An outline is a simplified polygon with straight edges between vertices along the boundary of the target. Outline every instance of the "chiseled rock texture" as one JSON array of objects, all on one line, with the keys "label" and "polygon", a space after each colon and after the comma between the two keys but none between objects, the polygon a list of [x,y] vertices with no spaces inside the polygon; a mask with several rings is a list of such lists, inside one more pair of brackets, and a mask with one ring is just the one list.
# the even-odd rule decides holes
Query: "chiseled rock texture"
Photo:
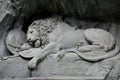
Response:
[{"label": "chiseled rock texture", "polygon": [[0,61],[0,79],[7,78],[23,78],[30,77],[30,72],[27,67],[27,63],[28,61],[23,59],[19,57],[15,57],[17,58],[13,58],[6,60]]},{"label": "chiseled rock texture", "polygon": [[[116,22],[120,21],[120,8],[119,10],[120,5],[120,1],[118,0],[19,0],[21,1],[20,3],[22,4],[15,6],[18,7],[22,6],[22,11],[18,12],[23,15],[29,17],[33,16],[34,17],[48,16],[53,15],[57,15],[55,14],[61,15],[64,17],[73,17],[69,18],[65,18],[65,22],[66,22],[73,26],[78,26],[78,28],[80,28],[84,29],[92,27],[96,28],[100,28],[104,29],[108,31],[119,41],[120,41],[120,36],[119,38],[120,31],[120,27],[119,23],[114,23],[114,21]],[[77,77],[75,76],[84,77],[94,77],[101,78],[107,80],[119,80],[120,72],[120,62],[119,58],[120,54],[115,57],[96,63],[92,63],[81,60],[79,57],[74,54],[68,54],[61,62],[57,62],[56,58],[56,54],[51,54],[53,55],[50,55],[38,65],[37,69],[31,72],[27,67],[27,64],[29,60],[24,59],[20,57],[11,58],[6,60],[0,61],[0,77],[1,79],[6,78],[19,78],[38,77],[52,77],[59,76],[57,77],[63,76],[61,77],[67,76],[68,77],[72,76]],[[13,27],[12,25],[14,21],[11,16],[10,19],[5,19],[1,25],[0,28],[0,45],[5,46],[3,43],[7,34]],[[0,0],[0,22],[6,13],[6,9],[8,9],[8,8],[6,0]],[[13,20],[10,24],[4,24],[7,20],[7,23],[12,20],[11,19]],[[85,21],[78,21],[80,20],[71,19],[74,18],[80,19]],[[3,50],[4,49],[0,46],[2,52]],[[18,1],[16,0],[10,0],[14,2],[14,1]],[[92,21],[97,21],[95,22],[90,22]],[[106,22],[101,22],[101,21],[105,21]]]},{"label": "chiseled rock texture", "polygon": [[4,17],[6,14],[6,12],[7,0],[0,0],[0,23],[1,21]]},{"label": "chiseled rock texture", "polygon": [[[42,77],[46,78],[49,77],[70,77],[80,77],[87,78],[91,77],[95,79],[106,80],[119,80],[120,72],[120,66],[119,62],[120,54],[112,58],[102,61],[94,63],[92,63],[85,61],[81,60],[76,54],[72,53],[71,54],[67,54],[59,63],[56,58],[57,56],[57,54],[52,54],[48,56],[40,63],[39,64],[37,68],[33,71],[28,70],[27,65],[29,60],[24,59],[20,57],[12,58],[11,58],[7,60],[0,61],[0,77],[1,79],[6,78],[26,78],[37,77],[35,78]],[[81,21],[70,18],[66,18],[65,21],[66,22],[73,26],[77,26],[76,25],[81,28],[84,29],[92,27],[105,29],[106,30],[110,32],[118,41],[120,41],[119,34],[120,30],[119,28],[119,24],[112,23],[92,22]]]},{"label": "chiseled rock texture", "polygon": [[59,63],[56,58],[56,54],[52,54],[47,57],[44,61],[42,61],[34,71],[29,71],[27,67],[28,60],[26,60],[22,58],[18,57],[9,59],[8,60],[0,61],[0,78],[3,79],[10,78],[14,79],[19,78],[32,78],[37,77],[35,78],[43,77],[45,78],[50,77],[69,77],[69,79],[75,77],[88,78],[85,80],[87,80],[92,77],[95,80],[119,80],[120,72],[120,68],[119,59],[117,59],[120,55],[117,56],[110,59],[105,60],[100,62],[94,63],[87,62],[82,60],[75,54],[71,53],[72,54],[67,54]]},{"label": "chiseled rock texture", "polygon": [[67,16],[72,17],[79,19],[87,20],[91,20],[108,21],[119,21],[120,19],[120,8],[119,10],[120,5],[120,1],[118,0],[51,0],[53,1],[49,0],[21,0],[21,3],[23,3],[22,7],[24,7],[23,9],[23,13],[27,16],[31,15],[38,14],[39,17],[39,15],[43,15],[47,16],[53,14],[51,15],[60,14]]},{"label": "chiseled rock texture", "polygon": [[[91,20],[108,21],[119,21],[120,19],[120,8],[119,10],[120,5],[120,1],[118,0],[19,0],[19,1],[17,0],[0,0],[0,2],[3,2],[1,3],[0,4],[0,13],[3,13],[5,10],[6,9],[9,11],[13,11],[10,13],[15,13],[15,14],[17,13],[19,15],[18,13],[22,13],[28,17],[31,16],[39,16],[41,15],[46,16],[58,14],[60,15],[61,14],[65,16],[67,16],[79,19],[87,20]],[[0,16],[1,16],[5,14],[0,14]],[[12,2],[10,3],[9,1],[10,1]]]}]

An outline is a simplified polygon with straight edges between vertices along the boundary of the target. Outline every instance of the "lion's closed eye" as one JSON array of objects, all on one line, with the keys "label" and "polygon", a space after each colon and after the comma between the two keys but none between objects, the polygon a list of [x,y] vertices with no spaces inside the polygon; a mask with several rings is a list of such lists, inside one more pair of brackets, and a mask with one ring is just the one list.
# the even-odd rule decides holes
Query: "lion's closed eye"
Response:
[{"label": "lion's closed eye", "polygon": [[33,31],[29,31],[29,33],[33,33]]}]

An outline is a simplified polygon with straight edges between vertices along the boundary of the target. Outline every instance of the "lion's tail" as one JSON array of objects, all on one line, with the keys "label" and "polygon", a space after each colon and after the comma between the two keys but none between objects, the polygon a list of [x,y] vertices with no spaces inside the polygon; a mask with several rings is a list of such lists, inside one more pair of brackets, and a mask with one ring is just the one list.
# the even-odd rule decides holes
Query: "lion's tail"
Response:
[{"label": "lion's tail", "polygon": [[119,44],[117,42],[115,45],[115,49],[109,52],[105,55],[98,57],[93,57],[95,58],[86,56],[84,54],[74,49],[70,49],[66,52],[68,53],[69,52],[73,52],[78,55],[78,56],[84,60],[91,62],[95,62],[99,61],[110,58],[118,54],[120,50]]}]

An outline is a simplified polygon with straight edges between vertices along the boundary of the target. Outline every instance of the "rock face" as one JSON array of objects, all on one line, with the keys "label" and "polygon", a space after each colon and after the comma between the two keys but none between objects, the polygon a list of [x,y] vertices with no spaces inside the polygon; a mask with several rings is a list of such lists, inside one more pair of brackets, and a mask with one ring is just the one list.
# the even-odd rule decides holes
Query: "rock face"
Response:
[{"label": "rock face", "polygon": [[[100,0],[76,0],[78,1],[73,0],[67,1],[69,0],[52,0],[54,1],[46,0],[19,0],[21,1],[13,0],[14,1],[10,0],[1,0],[1,2],[0,7],[1,5],[0,11],[1,9],[0,13],[5,13],[6,10],[4,9],[7,9],[7,12],[11,13],[15,15],[19,15],[21,13],[29,17],[29,16],[34,15],[34,16],[36,15],[41,16],[39,15],[47,16],[57,14],[61,14],[65,16],[73,17],[78,19],[91,20],[109,21],[119,21],[120,19],[120,8],[119,10],[120,5],[120,1],[118,0],[105,0],[107,1],[102,0],[98,1]],[[5,14],[1,14],[0,16],[2,17]]]},{"label": "rock face", "polygon": [[15,57],[17,58],[13,58],[6,60],[0,61],[0,65],[1,63],[0,68],[0,74],[1,72],[0,78],[25,78],[30,77],[30,72],[27,67],[27,63],[26,65],[27,61],[28,60],[25,60],[19,57]]},{"label": "rock face", "polygon": [[5,41],[7,35],[9,31],[13,29],[13,24],[15,20],[15,19],[16,18],[11,15],[7,14],[4,18],[0,24],[0,56],[4,56],[8,55],[8,51],[5,44],[6,44]]},{"label": "rock face", "polygon": [[[0,74],[1,72],[0,78],[22,78],[37,77],[48,78],[46,77],[59,78],[65,77],[68,78],[76,78],[85,78],[86,80],[90,78],[94,80],[98,79],[103,80],[117,80],[119,77],[120,71],[119,67],[120,68],[119,60],[120,54],[114,57],[113,58],[98,62],[93,63],[85,61],[81,59],[76,54],[70,53],[72,54],[67,54],[59,63],[56,58],[57,56],[57,54],[52,54],[48,56],[42,61],[34,71],[30,71],[27,66],[29,60],[26,60],[20,57],[10,58],[6,60],[0,60]],[[81,26],[82,29],[90,28],[90,27],[106,29],[107,31],[111,32],[114,37],[119,40],[119,35],[113,34],[115,33],[111,30],[115,29],[114,30],[120,26],[118,24],[110,23],[98,23],[88,22],[78,21],[79,24],[77,24],[77,20],[69,18],[67,19],[66,17],[65,21],[71,25],[73,26],[78,25],[76,26]],[[118,33],[120,32],[118,28],[117,32]],[[31,52],[36,52],[32,50]],[[107,26],[109,27],[106,27]]]},{"label": "rock face", "polygon": [[93,79],[94,80],[118,80],[120,72],[119,65],[120,67],[119,60],[116,58],[120,56],[120,55],[117,56],[113,58],[99,62],[93,63],[87,62],[82,60],[76,55],[72,53],[71,54],[67,54],[62,61],[58,62],[56,59],[56,54],[52,54],[47,57],[44,61],[40,63],[38,67],[33,71],[29,71],[27,67],[28,60],[26,60],[22,58],[18,57],[12,58],[10,58],[6,60],[0,61],[0,73],[1,73],[0,77],[1,79],[6,78],[26,78],[35,77],[39,77],[38,79],[44,78],[48,78],[53,79],[58,78],[58,80],[61,78],[69,78],[71,80],[71,79],[76,80],[76,78],[80,79],[83,78],[85,80]]},{"label": "rock face", "polygon": [[[12,1],[12,2],[16,8],[17,9],[19,9],[19,7],[22,7],[22,12],[19,13],[22,13],[27,16],[28,16],[35,14],[47,16],[53,14],[53,15],[56,14],[62,14],[62,15],[76,18],[80,19],[89,20],[93,20],[110,21],[118,21],[120,18],[120,8],[119,10],[120,5],[120,1],[118,0],[105,0],[107,1],[102,0],[98,1],[100,0],[76,0],[78,1],[72,0],[52,0],[54,1],[46,0],[22,0],[18,1]],[[19,4],[16,2],[20,2]]]},{"label": "rock face", "polygon": [[[45,16],[45,17],[58,14],[58,15],[62,15],[63,19],[68,23],[73,26],[78,26],[78,28],[86,29],[91,27],[104,29],[110,32],[114,37],[116,39],[120,42],[120,36],[119,38],[120,30],[120,26],[119,24],[111,23],[110,22],[111,21],[120,21],[120,8],[119,10],[120,5],[120,1],[118,0],[51,0],[9,0],[7,3],[7,0],[0,0],[0,21],[3,20],[0,24],[0,56],[2,56],[7,55],[8,51],[5,44],[5,40],[7,35],[9,31],[13,29],[13,27],[16,27],[16,24],[13,23],[17,23],[16,18],[12,16],[18,16],[20,15],[28,17],[35,16],[33,17],[38,17]],[[81,60],[77,55],[70,53],[72,54],[67,54],[65,58],[60,62],[57,62],[55,54],[50,55],[43,61],[38,65],[37,69],[31,72],[27,67],[28,60],[26,60],[20,57],[10,58],[6,60],[0,60],[0,78],[18,78],[39,77],[79,77],[90,77],[96,79],[117,80],[119,79],[120,73],[120,65],[119,60],[120,54],[113,58],[99,62],[93,63],[88,62]],[[86,21],[81,21],[73,19],[74,18],[85,20]],[[110,21],[105,23],[99,21]],[[98,20],[99,22],[89,22],[91,21],[95,21]],[[6,15],[7,13],[12,14],[12,15]],[[67,17],[73,17],[71,18],[65,18]]]},{"label": "rock face", "polygon": [[38,76],[45,77],[49,77],[47,76],[52,77],[79,77],[77,76],[82,77],[97,77],[95,78],[99,77],[98,78],[102,77],[100,78],[105,78],[105,77],[110,71],[113,66],[114,65],[112,61],[110,61],[112,62],[108,61],[97,63],[91,63],[81,60],[80,59],[78,56],[72,53],[71,54],[67,54],[62,61],[58,62],[56,59],[56,55],[51,55],[47,57],[48,58],[43,61],[44,62],[39,63],[42,65],[39,65],[37,69],[32,73],[33,76],[40,77]]},{"label": "rock face", "polygon": [[0,0],[0,23],[1,21],[5,16],[6,14],[6,12],[7,0]]}]

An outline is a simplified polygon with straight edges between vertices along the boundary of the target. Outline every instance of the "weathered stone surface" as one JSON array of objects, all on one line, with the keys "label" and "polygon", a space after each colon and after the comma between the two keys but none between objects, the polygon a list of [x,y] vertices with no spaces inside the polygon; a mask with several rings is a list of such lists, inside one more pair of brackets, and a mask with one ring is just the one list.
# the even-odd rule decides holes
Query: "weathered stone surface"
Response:
[{"label": "weathered stone surface", "polygon": [[[120,5],[120,1],[116,0],[105,0],[107,1],[102,0],[98,1],[100,0],[90,0],[92,1],[86,0],[76,0],[78,1],[70,0],[71,1],[65,0],[60,0],[62,1],[56,0],[51,1],[47,0],[20,0],[20,4],[16,3],[18,2],[16,1],[11,2],[16,4],[15,5],[14,7],[17,9],[22,6],[23,8],[23,9],[22,13],[26,15],[27,16],[33,15],[34,14],[38,14],[33,16],[38,16],[43,15],[47,16],[53,14],[51,15],[58,14],[66,14],[64,15],[80,19],[88,20],[92,20],[109,21],[119,21],[120,17],[120,11],[119,9]],[[0,4],[1,6],[1,10],[0,8],[2,15],[1,13],[1,18],[5,12],[6,14],[5,9],[8,9],[8,5],[6,8],[7,3],[6,5],[7,2],[8,4],[7,0],[1,0],[3,3]],[[13,8],[12,6],[11,8]]]},{"label": "weathered stone surface", "polygon": [[[43,15],[47,16],[53,14],[53,15],[56,14],[64,14],[64,15],[80,19],[89,20],[93,20],[110,21],[119,21],[120,19],[120,8],[119,10],[120,5],[120,1],[118,0],[105,0],[107,1],[102,0],[98,1],[100,0],[76,0],[78,1],[73,0],[67,1],[69,0],[51,0],[53,1],[47,0],[22,0],[19,2],[23,4],[17,5],[18,7],[21,6],[23,7],[23,15],[24,13],[27,17],[28,16],[32,14],[36,14]],[[13,1],[13,3],[15,3],[18,1]]]},{"label": "weathered stone surface", "polygon": [[6,12],[7,0],[0,0],[0,23],[5,16],[6,14]]},{"label": "weathered stone surface", "polygon": [[[107,22],[109,23],[95,22],[89,22],[89,20],[110,21],[120,21],[120,8],[119,10],[120,5],[120,1],[118,0],[75,0],[52,0],[54,1],[48,0],[20,0],[21,2],[21,4],[17,6],[19,7],[22,5],[24,7],[22,12],[21,10],[20,14],[24,13],[23,14],[28,17],[30,17],[32,15],[39,17],[40,16],[47,16],[56,14],[60,14],[64,16],[74,17],[75,18],[79,19],[88,20],[88,22],[82,21],[71,20],[70,18],[66,21],[72,25],[80,27],[83,29],[89,28],[92,27],[96,28],[100,28],[104,29],[108,31],[119,41],[120,41],[120,36],[119,38],[120,30],[120,25],[118,24]],[[101,62],[95,63],[91,63],[84,61],[82,61],[79,57],[74,54],[70,54],[66,55],[66,56],[61,62],[57,62],[56,57],[57,56],[53,54],[49,56],[46,59],[40,63],[36,70],[31,73],[30,72],[27,68],[27,65],[28,61],[23,59],[19,57],[13,58],[7,59],[9,60],[0,61],[0,78],[6,78],[4,77],[13,78],[17,78],[36,77],[57,77],[55,76],[62,77],[66,76],[68,77],[72,76],[77,77],[75,76],[90,77],[99,77],[104,78],[107,80],[119,80],[120,72],[120,67],[119,60],[115,60],[117,59],[116,57],[111,59],[112,60],[109,59]],[[14,26],[9,26],[14,22],[14,18],[9,17],[9,19],[3,21],[0,25],[0,56],[6,55],[7,51],[4,40],[5,40],[7,34],[13,27]],[[6,13],[4,9],[8,9],[4,6],[6,6],[6,0],[0,0],[0,2],[2,1],[3,3],[0,3],[0,22]],[[120,57],[118,56],[117,56],[118,58]]]},{"label": "weathered stone surface", "polygon": [[[10,31],[7,36],[6,39],[6,44],[9,51],[13,54],[17,54],[17,48],[26,42],[26,36],[24,32],[18,29],[13,29],[15,30]],[[16,46],[17,47],[10,46],[10,43],[12,46],[12,44]]]},{"label": "weathered stone surface", "polygon": [[38,76],[45,77],[67,77],[65,76],[69,77],[70,76],[75,77],[79,76],[80,77],[100,77],[105,78],[106,76],[107,75],[108,75],[112,68],[115,64],[116,61],[114,60],[107,60],[100,62],[94,63],[90,63],[82,60],[76,55],[72,53],[71,54],[67,54],[65,58],[60,62],[57,62],[56,55],[54,55],[54,54],[47,57],[44,61],[40,63],[36,70],[33,71],[32,74],[34,77],[40,77]]},{"label": "weathered stone surface", "polygon": [[[107,1],[102,0],[98,1],[100,0],[76,0],[78,1],[70,0],[71,1],[65,0],[52,0],[54,1],[46,0],[28,0],[12,1],[10,3],[10,0],[6,1],[8,0],[1,0],[2,3],[0,3],[1,7],[0,9],[0,13],[3,13],[0,15],[2,20],[3,15],[10,11],[11,11],[12,15],[13,13],[19,15],[19,13],[23,13],[25,15],[29,17],[30,15],[39,16],[41,15],[48,16],[52,14],[52,15],[57,14],[62,14],[66,16],[73,17],[78,19],[91,20],[110,21],[119,21],[120,19],[120,11],[119,9],[120,5],[120,1],[118,0],[105,0]],[[7,11],[4,9],[10,10],[6,12]],[[18,3],[19,2],[21,3]],[[23,8],[20,8],[21,7]]]},{"label": "weathered stone surface", "polygon": [[76,27],[81,29],[94,28],[98,28],[103,29],[111,33],[115,39],[119,42],[120,40],[119,33],[120,35],[120,24],[118,23],[112,22],[108,22],[104,23],[106,22],[102,22],[94,21],[96,22],[90,21],[81,21],[76,19],[70,18],[65,18],[65,22],[71,25],[72,26],[78,26]]},{"label": "weathered stone surface", "polygon": [[1,79],[6,78],[26,78],[30,77],[30,72],[27,67],[27,63],[28,61],[23,59],[19,57],[14,57],[16,58],[10,58],[6,60],[1,61],[0,59],[0,77]]},{"label": "weathered stone surface", "polygon": [[[59,76],[61,80],[68,77],[74,79],[83,78],[84,80],[88,80],[88,78],[90,78],[100,80],[106,79],[107,80],[117,80],[119,77],[120,72],[119,69],[120,68],[119,63],[119,58],[120,54],[110,59],[105,60],[100,62],[92,63],[81,60],[76,54],[72,53],[69,53],[71,54],[67,54],[59,63],[57,60],[57,54],[52,54],[47,57],[47,58],[42,61],[34,71],[30,72],[27,67],[28,60],[26,60],[22,58],[18,57],[12,58],[10,58],[6,60],[0,61],[0,77],[1,79],[6,78],[26,78],[33,77],[35,79],[34,77],[36,77],[36,79],[41,79],[45,80],[50,78],[51,79],[58,79]],[[84,79],[85,78],[87,79]]]},{"label": "weathered stone surface", "polygon": [[[0,68],[0,73],[2,73],[1,78],[8,77],[10,78],[14,76],[14,73],[16,73],[15,78],[23,78],[32,76],[33,77],[66,77],[82,77],[105,78],[109,80],[109,79],[114,80],[118,78],[119,74],[119,60],[116,59],[120,57],[118,56],[111,59],[105,60],[100,62],[92,63],[81,60],[78,56],[72,53],[71,54],[67,54],[65,58],[60,62],[58,62],[56,58],[57,54],[53,54],[48,56],[48,57],[44,59],[34,71],[33,70],[30,76],[30,72],[27,68],[27,63],[29,62],[19,57],[15,58],[13,58],[0,62],[1,67]],[[119,24],[109,23],[104,23],[90,22],[78,21],[79,24],[78,25],[76,20],[68,19],[69,20],[72,22],[65,21],[72,25],[76,26],[76,24],[79,28],[79,25],[82,29],[86,29],[92,27],[96,28],[94,27],[105,29],[108,31],[110,31],[115,37],[116,38],[118,37],[119,39],[119,35],[114,34],[114,31],[113,33],[112,29],[116,31],[116,29],[118,34],[119,32],[119,27],[117,31],[117,26],[118,28]],[[35,51],[31,49],[32,54],[34,54]],[[23,72],[21,69],[23,65],[24,67]],[[15,68],[16,64],[18,66],[20,66]],[[11,67],[15,69],[16,70],[12,70]],[[107,26],[109,27],[106,27]],[[8,64],[9,63],[11,64]],[[8,68],[5,68],[6,67]]]},{"label": "weathered stone surface", "polygon": [[11,15],[7,14],[4,18],[0,24],[0,56],[4,56],[8,55],[8,51],[5,44],[6,44],[5,41],[7,35],[9,31],[13,29],[13,24],[16,18]]}]

